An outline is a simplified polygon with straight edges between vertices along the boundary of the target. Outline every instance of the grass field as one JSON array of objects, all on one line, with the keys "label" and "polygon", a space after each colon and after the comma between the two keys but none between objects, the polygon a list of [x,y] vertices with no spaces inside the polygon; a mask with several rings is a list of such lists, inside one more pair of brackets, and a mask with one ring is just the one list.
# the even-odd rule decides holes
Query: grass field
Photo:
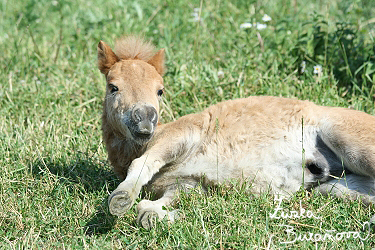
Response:
[{"label": "grass field", "polygon": [[[362,224],[374,214],[374,207],[364,207],[357,203],[300,192],[291,199],[282,202],[283,211],[300,211],[300,205],[318,218],[270,219],[278,204],[272,196],[266,194],[256,197],[246,191],[246,186],[236,185],[231,190],[221,186],[211,190],[207,196],[198,192],[182,193],[179,201],[174,207],[182,211],[183,219],[171,225],[164,221],[148,232],[135,224],[136,215],[134,207],[122,218],[115,218],[109,214],[106,203],[109,193],[120,183],[111,170],[101,138],[101,115],[105,86],[105,81],[96,66],[96,47],[100,39],[112,45],[117,37],[128,33],[142,34],[158,47],[166,49],[168,71],[165,76],[166,93],[162,107],[163,122],[168,122],[186,114],[199,111],[219,101],[251,95],[269,95],[311,100],[322,105],[349,107],[374,114],[375,52],[375,2],[371,0],[281,0],[195,1],[169,0],[139,1],[103,0],[94,1],[72,0],[51,1],[43,0],[12,1],[0,0],[1,87],[0,92],[0,249],[47,248],[69,249],[168,248],[272,249],[285,248],[316,249],[370,249],[375,247],[375,234],[362,229]],[[360,232],[362,239],[353,234],[347,239],[344,232]],[[326,233],[332,234],[334,238],[319,239]],[[266,22],[262,20],[266,13],[272,20]],[[307,240],[310,232],[316,241]],[[305,240],[297,240],[298,235],[305,235]]]}]

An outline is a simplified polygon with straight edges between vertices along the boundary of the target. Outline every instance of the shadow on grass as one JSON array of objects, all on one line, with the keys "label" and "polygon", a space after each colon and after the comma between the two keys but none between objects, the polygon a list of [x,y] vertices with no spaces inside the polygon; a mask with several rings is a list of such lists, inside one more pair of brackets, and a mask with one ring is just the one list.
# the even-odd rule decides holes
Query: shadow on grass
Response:
[{"label": "shadow on grass", "polygon": [[33,163],[31,166],[32,175],[38,179],[44,179],[51,176],[58,179],[58,185],[51,191],[51,195],[54,195],[54,190],[61,186],[65,187],[73,193],[78,190],[79,194],[92,193],[96,193],[101,196],[104,194],[105,198],[101,203],[96,206],[96,211],[88,219],[84,227],[84,230],[87,235],[100,234],[104,234],[112,230],[116,222],[117,218],[109,213],[106,194],[108,190],[114,190],[118,184],[118,180],[106,161],[101,161],[94,157],[91,157],[86,154],[78,152],[76,155],[65,158],[46,158],[40,159]]},{"label": "shadow on grass", "polygon": [[117,219],[117,217],[110,214],[108,209],[107,200],[106,198],[101,204],[96,207],[96,212],[91,216],[89,220],[84,227],[85,233],[87,235],[96,235],[105,234],[111,231],[116,223]]}]

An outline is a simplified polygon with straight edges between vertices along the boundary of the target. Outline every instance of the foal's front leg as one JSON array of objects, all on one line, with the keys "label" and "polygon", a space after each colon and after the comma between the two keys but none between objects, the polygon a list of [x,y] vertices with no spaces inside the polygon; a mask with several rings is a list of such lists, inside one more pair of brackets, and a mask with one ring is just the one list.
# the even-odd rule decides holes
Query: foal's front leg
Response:
[{"label": "foal's front leg", "polygon": [[152,145],[150,147],[141,157],[134,160],[129,167],[127,177],[112,193],[109,198],[109,205],[110,213],[114,215],[121,216],[131,207],[138,196],[142,187],[147,184],[160,169],[167,164],[181,161],[191,153],[200,143],[200,138],[202,131],[202,125],[197,122],[202,123],[202,119],[196,118],[194,122],[186,124],[188,117],[166,125],[159,129],[162,131],[156,135]]},{"label": "foal's front leg", "polygon": [[151,179],[154,174],[158,172],[161,167],[166,163],[155,155],[146,154],[141,157],[134,160],[129,168],[127,177],[111,194],[109,198],[109,207],[110,213],[114,215],[121,216],[132,206],[135,200],[138,196],[143,185],[147,184]]}]

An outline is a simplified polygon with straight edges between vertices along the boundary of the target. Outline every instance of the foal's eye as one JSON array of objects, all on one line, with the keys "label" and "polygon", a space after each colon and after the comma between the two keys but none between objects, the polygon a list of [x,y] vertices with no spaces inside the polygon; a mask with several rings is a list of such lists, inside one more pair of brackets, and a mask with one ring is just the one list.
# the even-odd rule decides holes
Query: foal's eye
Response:
[{"label": "foal's eye", "polygon": [[157,94],[159,97],[163,95],[163,89],[159,89],[161,90],[158,90]]},{"label": "foal's eye", "polygon": [[111,93],[117,92],[118,91],[118,87],[112,84],[109,84],[109,89]]}]

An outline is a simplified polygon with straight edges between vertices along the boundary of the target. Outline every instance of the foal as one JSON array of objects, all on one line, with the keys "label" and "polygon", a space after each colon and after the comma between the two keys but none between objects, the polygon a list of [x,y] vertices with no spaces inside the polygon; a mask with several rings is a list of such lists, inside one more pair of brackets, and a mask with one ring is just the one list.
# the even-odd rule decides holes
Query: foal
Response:
[{"label": "foal", "polygon": [[[341,108],[316,106],[312,102],[272,97],[252,97],[223,102],[210,107],[200,113],[187,115],[173,122],[166,124],[159,124],[159,101],[163,93],[164,49],[155,53],[152,45],[136,37],[128,36],[117,42],[114,53],[104,42],[100,41],[98,47],[98,67],[105,76],[107,85],[102,120],[103,139],[107,147],[109,159],[117,175],[123,180],[109,198],[109,208],[112,215],[122,216],[133,204],[143,186],[151,187],[159,199],[154,201],[143,200],[136,206],[139,213],[137,221],[145,228],[151,228],[153,219],[166,217],[173,222],[177,213],[165,211],[162,207],[171,203],[179,189],[194,187],[201,183],[203,188],[233,179],[252,180],[252,192],[258,193],[269,189],[273,194],[289,195],[297,191],[302,185],[307,189],[315,189],[324,194],[330,193],[336,196],[351,199],[361,198],[364,203],[375,203],[375,117],[362,112]],[[304,150],[304,161],[302,156]]]}]

